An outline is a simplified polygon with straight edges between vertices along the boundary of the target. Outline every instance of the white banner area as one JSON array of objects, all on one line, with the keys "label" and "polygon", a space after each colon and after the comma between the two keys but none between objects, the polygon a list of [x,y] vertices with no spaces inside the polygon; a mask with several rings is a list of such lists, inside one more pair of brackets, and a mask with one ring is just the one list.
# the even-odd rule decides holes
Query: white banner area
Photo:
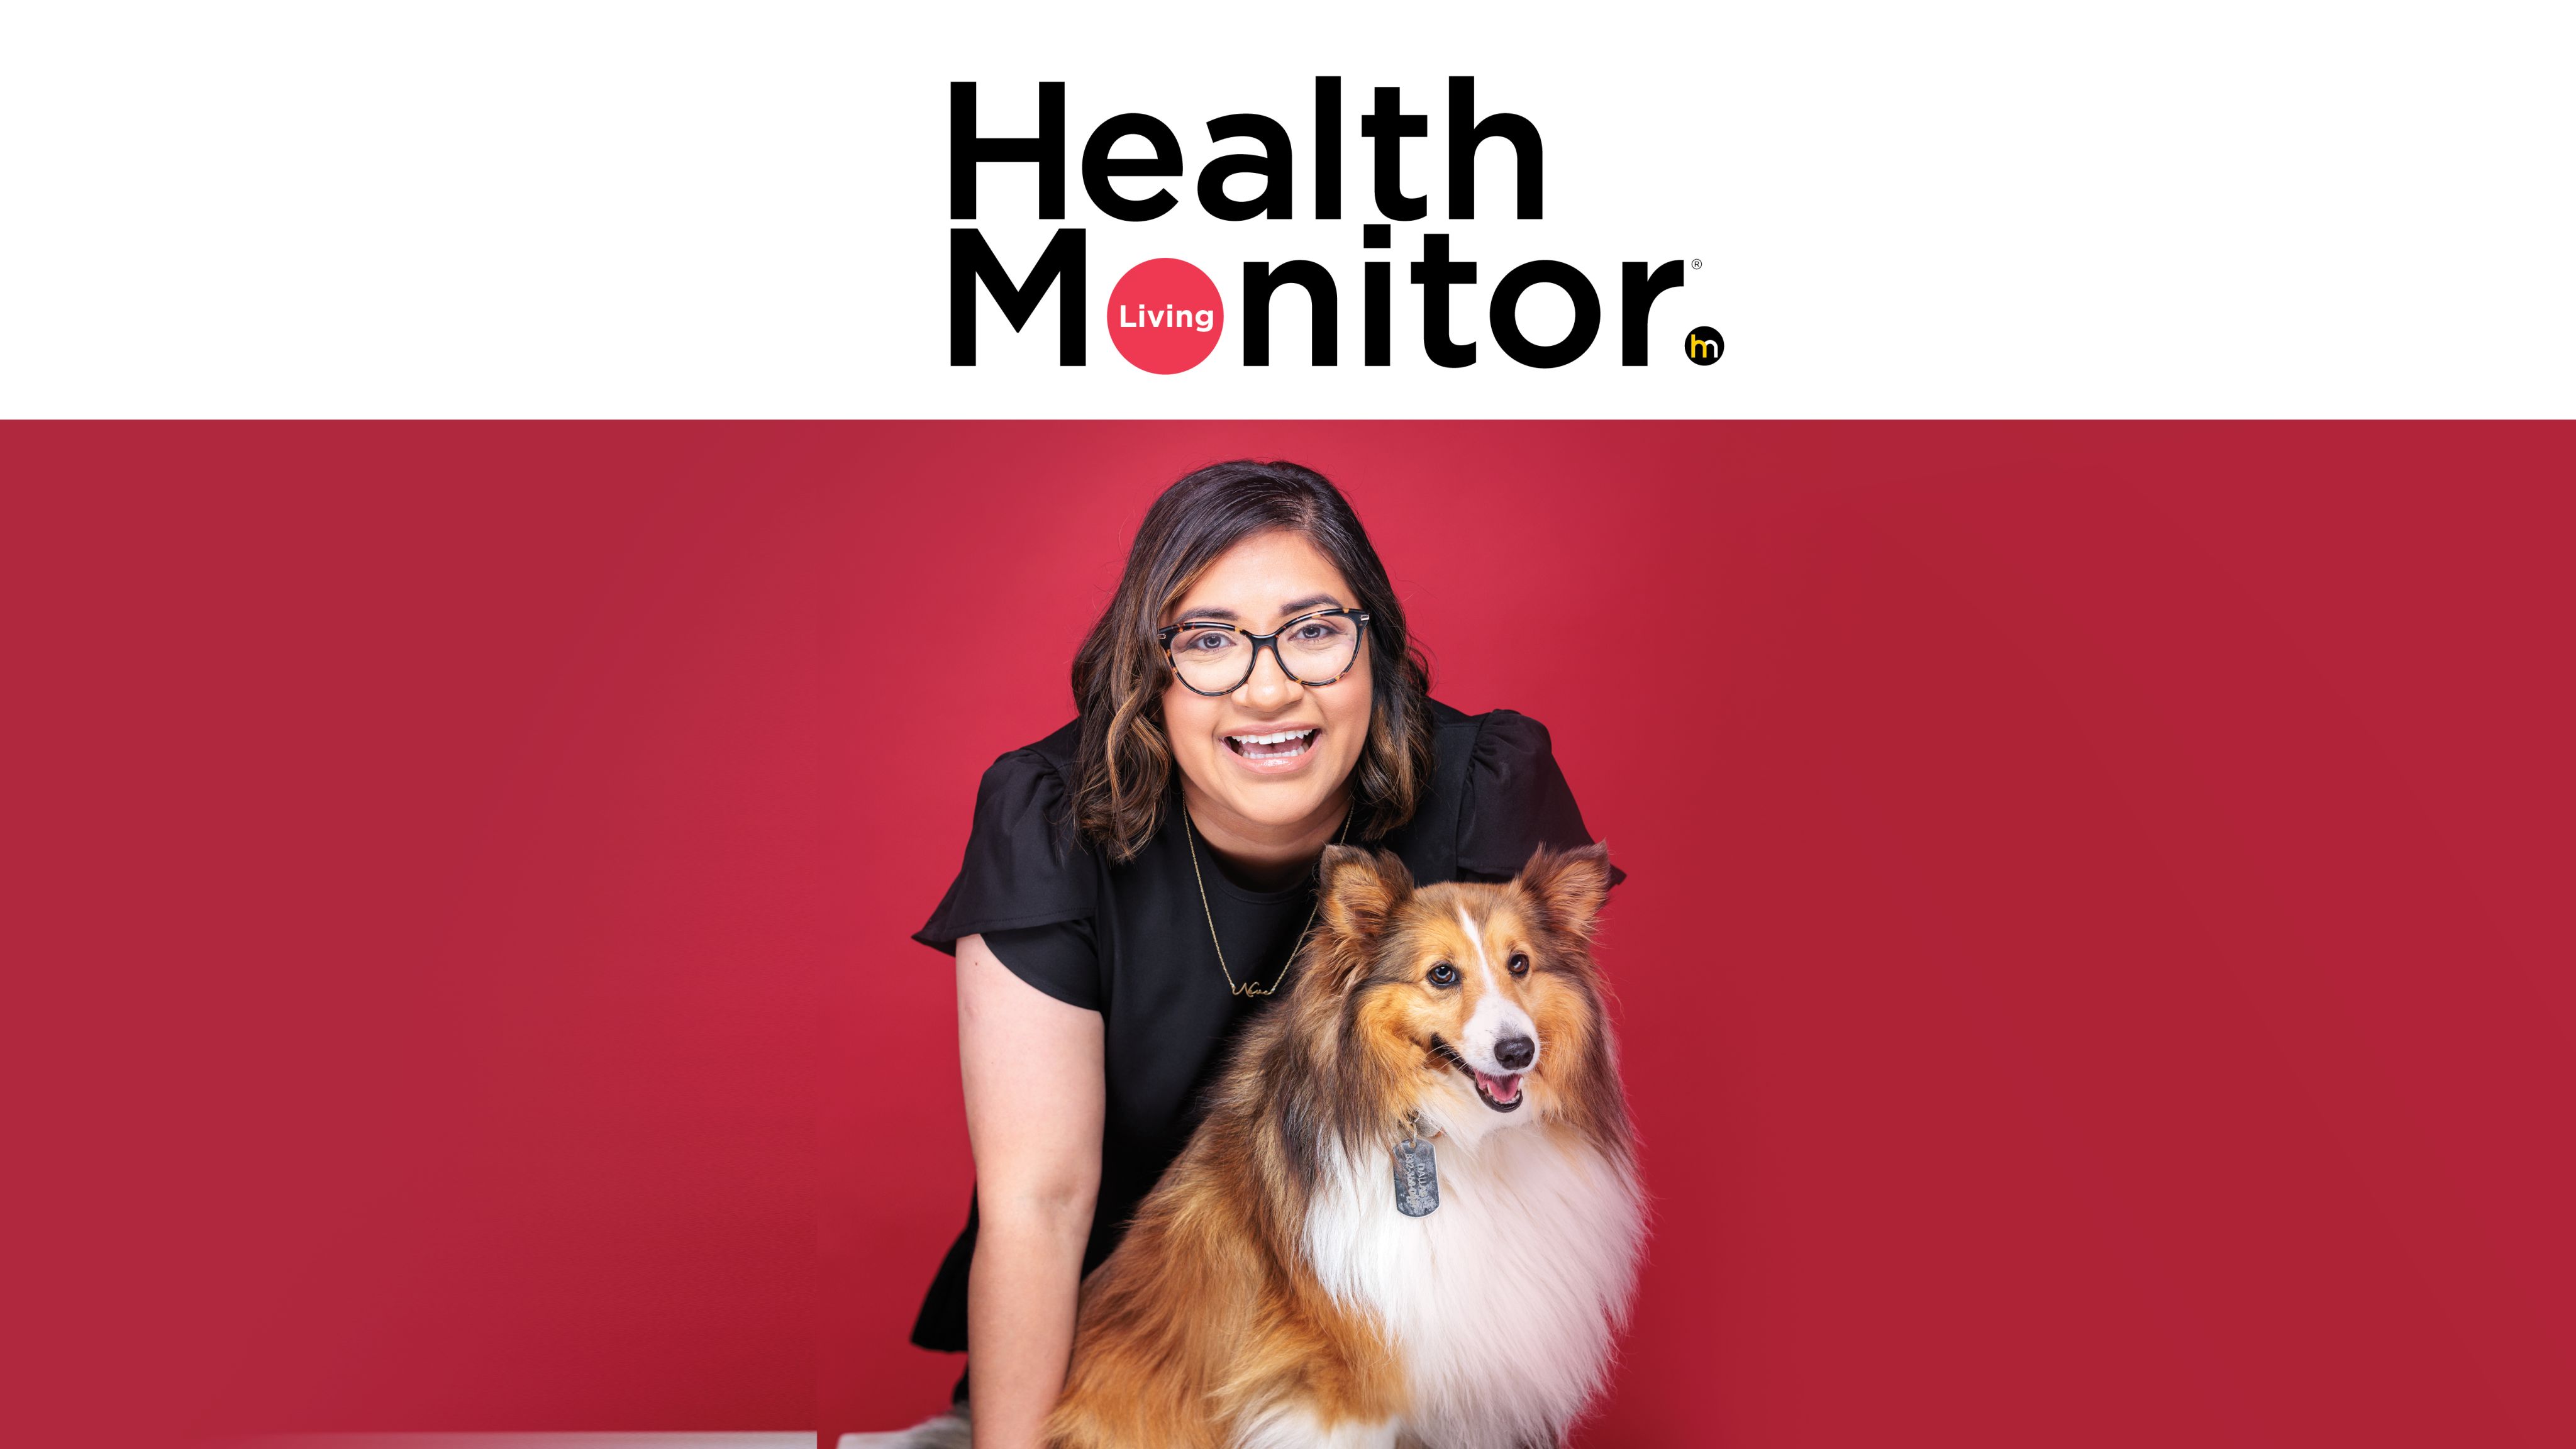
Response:
[{"label": "white banner area", "polygon": [[[1162,8],[472,4],[15,7],[0,23],[0,410],[8,416],[1159,417],[2564,417],[2576,412],[2576,13],[2564,6],[2253,3],[2107,8],[2036,4]],[[960,83],[973,83],[972,215],[961,215],[953,142]],[[971,366],[960,366],[959,279],[971,304]]]}]

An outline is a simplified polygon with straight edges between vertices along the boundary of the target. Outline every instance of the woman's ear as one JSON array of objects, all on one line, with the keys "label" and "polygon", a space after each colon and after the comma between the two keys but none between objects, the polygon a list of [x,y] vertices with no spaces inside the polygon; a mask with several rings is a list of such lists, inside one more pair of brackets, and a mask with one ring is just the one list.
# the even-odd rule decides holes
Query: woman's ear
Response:
[{"label": "woman's ear", "polygon": [[1589,938],[1600,907],[1605,903],[1610,883],[1610,864],[1605,844],[1596,843],[1569,851],[1555,851],[1543,846],[1535,851],[1514,882],[1537,902],[1553,928],[1579,938]]},{"label": "woman's ear", "polygon": [[1397,908],[1414,892],[1414,883],[1407,868],[1394,853],[1337,844],[1326,848],[1320,867],[1323,918],[1333,933],[1352,942],[1373,942],[1383,933]]}]

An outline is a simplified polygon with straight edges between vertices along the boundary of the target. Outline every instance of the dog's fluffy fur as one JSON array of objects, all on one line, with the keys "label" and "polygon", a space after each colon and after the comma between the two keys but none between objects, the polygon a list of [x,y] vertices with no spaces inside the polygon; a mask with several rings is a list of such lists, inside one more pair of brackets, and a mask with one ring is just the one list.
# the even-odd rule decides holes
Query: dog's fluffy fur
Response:
[{"label": "dog's fluffy fur", "polygon": [[[1521,1449],[1554,1445],[1603,1380],[1632,1284],[1644,1224],[1630,1129],[1589,938],[1608,886],[1607,852],[1599,848],[1538,853],[1512,883],[1415,885],[1394,855],[1340,846],[1326,852],[1320,922],[1283,996],[1244,1033],[1194,1136],[1140,1209],[1120,1247],[1083,1285],[1067,1389],[1047,1425],[1048,1449]],[[1392,1149],[1414,1113],[1437,1153],[1440,1207],[1423,1218],[1396,1210]]]}]

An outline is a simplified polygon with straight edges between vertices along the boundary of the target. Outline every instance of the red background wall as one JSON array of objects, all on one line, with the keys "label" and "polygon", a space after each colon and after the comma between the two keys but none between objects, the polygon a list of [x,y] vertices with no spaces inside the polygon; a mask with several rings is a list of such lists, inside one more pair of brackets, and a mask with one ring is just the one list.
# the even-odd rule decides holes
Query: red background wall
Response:
[{"label": "red background wall", "polygon": [[[900,1341],[968,1186],[945,958],[905,941],[953,870],[980,766],[1068,715],[1064,664],[1155,487],[1218,457],[1294,456],[1343,481],[1379,540],[1453,704],[1517,707],[1547,722],[1589,817],[1628,870],[1606,937],[1659,1229],[1622,1376],[1585,1445],[2564,1443],[2576,1432],[2576,976],[2572,430],[2522,425],[1173,424],[51,426],[0,430],[0,604],[8,610],[8,1151],[9,1401],[30,1418],[138,1440],[222,1427],[884,1428],[940,1403],[956,1364]],[[939,640],[972,619],[980,673],[961,678]]]}]

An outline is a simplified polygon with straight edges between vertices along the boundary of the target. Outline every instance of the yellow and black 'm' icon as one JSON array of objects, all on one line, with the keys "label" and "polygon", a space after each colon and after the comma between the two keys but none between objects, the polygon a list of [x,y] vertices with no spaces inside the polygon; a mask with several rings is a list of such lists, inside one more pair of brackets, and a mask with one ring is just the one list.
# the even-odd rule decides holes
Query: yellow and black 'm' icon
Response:
[{"label": "yellow and black 'm' icon", "polygon": [[1692,329],[1685,339],[1685,355],[1694,363],[1702,366],[1713,364],[1723,356],[1725,349],[1725,340],[1714,327],[1699,326]]}]

